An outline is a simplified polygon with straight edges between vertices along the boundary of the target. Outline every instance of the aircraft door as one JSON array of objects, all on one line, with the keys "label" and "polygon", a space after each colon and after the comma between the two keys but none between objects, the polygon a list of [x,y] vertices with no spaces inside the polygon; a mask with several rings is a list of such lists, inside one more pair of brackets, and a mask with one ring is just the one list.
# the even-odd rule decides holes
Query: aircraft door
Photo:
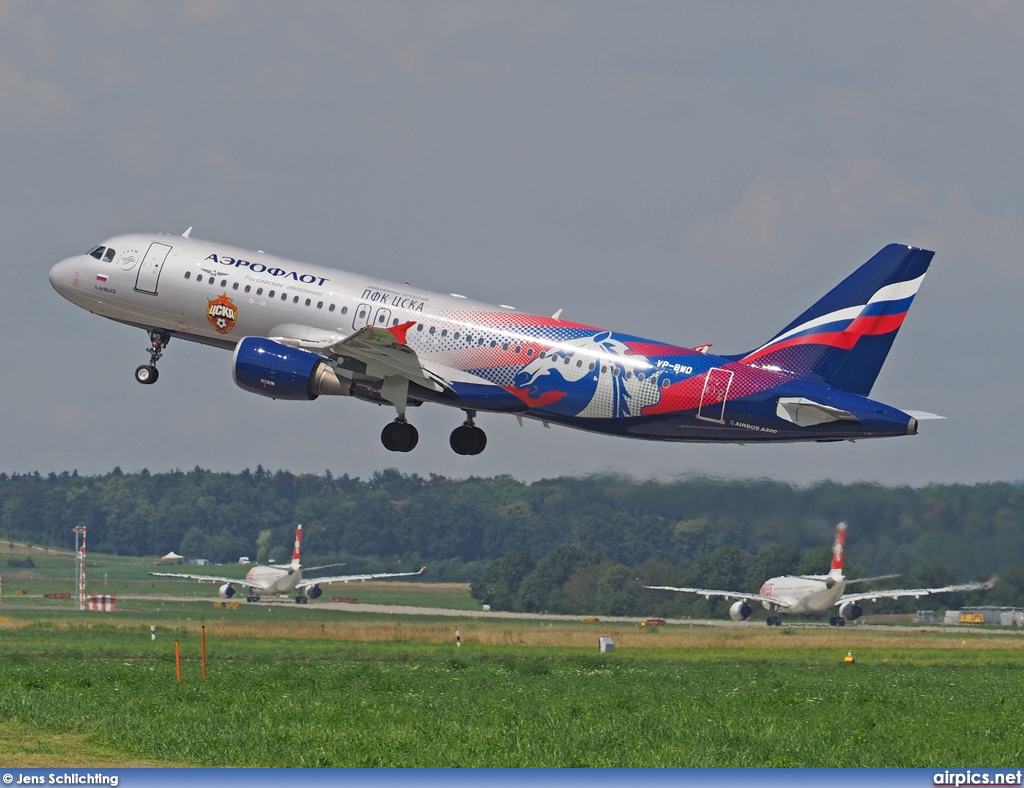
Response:
[{"label": "aircraft door", "polygon": [[158,290],[158,280],[166,259],[172,247],[166,244],[153,242],[147,251],[138,271],[135,290],[156,295]]},{"label": "aircraft door", "polygon": [[734,375],[732,371],[719,368],[713,368],[708,372],[701,398],[701,402],[696,415],[698,419],[724,424],[724,411],[729,391]]},{"label": "aircraft door", "polygon": [[352,326],[354,331],[371,324],[372,307],[368,304],[362,303],[355,308]]},{"label": "aircraft door", "polygon": [[373,321],[373,325],[379,328],[386,328],[389,324],[391,314],[391,310],[385,307],[381,307],[376,310]]}]

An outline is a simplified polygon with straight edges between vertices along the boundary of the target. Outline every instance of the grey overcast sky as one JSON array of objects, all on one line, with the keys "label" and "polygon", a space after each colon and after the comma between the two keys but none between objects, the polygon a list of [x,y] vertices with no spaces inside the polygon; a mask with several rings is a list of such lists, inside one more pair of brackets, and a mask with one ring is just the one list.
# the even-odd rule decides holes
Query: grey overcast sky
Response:
[{"label": "grey overcast sky", "polygon": [[[804,484],[823,479],[909,484],[1022,479],[1022,368],[1017,334],[1024,286],[1024,4],[1010,0],[828,3],[698,2],[245,2],[232,0],[49,2],[0,1],[0,223],[3,253],[1,470],[24,472],[256,467],[366,476],[381,468],[456,476],[510,474],[523,480],[601,470],[668,479],[689,474],[768,477]],[[131,373],[146,357],[146,334],[80,311],[51,290],[46,275],[51,264],[122,231],[180,232],[194,224],[194,235],[549,314],[690,346],[711,341],[720,352],[741,352],[768,338],[887,242],[934,248],[934,262],[872,395],[895,406],[943,413],[949,421],[924,423],[920,436],[856,443],[770,447],[651,444],[482,415],[490,446],[479,458],[457,457],[446,443],[461,413],[432,405],[411,413],[422,438],[411,455],[390,455],[378,442],[391,411],[358,401],[274,402],[245,393],[232,384],[229,353],[178,341],[169,346],[156,387],[138,386]]]}]

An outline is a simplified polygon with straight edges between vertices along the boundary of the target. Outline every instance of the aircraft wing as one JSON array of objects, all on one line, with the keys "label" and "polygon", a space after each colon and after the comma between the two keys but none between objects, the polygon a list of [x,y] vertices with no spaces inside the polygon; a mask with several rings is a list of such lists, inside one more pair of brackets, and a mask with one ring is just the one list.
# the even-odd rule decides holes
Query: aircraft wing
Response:
[{"label": "aircraft wing", "polygon": [[415,324],[414,320],[401,325],[384,328],[366,326],[341,339],[334,335],[319,339],[308,329],[301,332],[307,337],[271,337],[278,341],[333,357],[358,361],[365,365],[367,376],[384,379],[397,376],[436,392],[451,391],[452,387],[448,381],[424,367],[416,353],[405,343],[407,331]]},{"label": "aircraft wing", "polygon": [[840,605],[847,602],[854,602],[864,600],[875,601],[879,599],[908,597],[912,596],[916,598],[923,596],[940,593],[985,590],[990,588],[994,585],[995,579],[985,582],[977,582],[932,588],[880,590],[850,594],[845,594],[839,598],[835,604]]},{"label": "aircraft wing", "polygon": [[189,579],[201,582],[207,581],[212,582],[230,583],[230,584],[248,588],[263,588],[259,584],[255,584],[247,580],[243,579],[230,578],[207,575],[171,573],[156,573],[150,572],[149,575],[154,576],[167,577],[179,579]]},{"label": "aircraft wing", "polygon": [[790,607],[790,603],[779,597],[771,597],[753,593],[735,592],[694,588],[688,588],[657,586],[644,586],[644,588],[655,590],[665,590],[702,595],[707,599],[713,596],[723,598],[727,600],[736,599],[769,603],[781,611]]},{"label": "aircraft wing", "polygon": [[416,572],[398,573],[383,573],[310,578],[301,580],[296,586],[296,589],[302,589],[307,588],[313,585],[326,585],[334,583],[345,583],[355,581],[363,581],[373,579],[379,579],[421,575],[427,567],[423,567]]}]

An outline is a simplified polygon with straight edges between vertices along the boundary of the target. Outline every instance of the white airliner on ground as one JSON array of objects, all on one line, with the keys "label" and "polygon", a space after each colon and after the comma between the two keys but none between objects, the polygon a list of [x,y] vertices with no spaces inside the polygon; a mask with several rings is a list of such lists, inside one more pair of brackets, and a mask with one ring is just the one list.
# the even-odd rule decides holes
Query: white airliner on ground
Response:
[{"label": "white airliner on ground", "polygon": [[[220,596],[229,599],[234,596],[236,584],[248,589],[247,602],[258,602],[261,594],[274,595],[288,595],[294,591],[298,592],[295,601],[304,605],[309,598],[316,599],[322,595],[322,585],[379,579],[421,575],[425,570],[426,566],[416,572],[349,575],[303,579],[300,561],[302,527],[301,523],[297,528],[292,560],[289,564],[282,566],[257,565],[250,569],[244,580],[208,575],[173,573],[148,573],[154,576],[196,580],[202,582],[223,582],[219,590]],[[308,570],[321,569],[327,567],[315,567]]]},{"label": "white airliner on ground", "polygon": [[763,584],[758,594],[691,588],[644,586],[651,589],[699,594],[707,598],[713,596],[739,600],[730,607],[729,614],[734,621],[745,621],[753,612],[748,602],[760,602],[770,613],[766,622],[769,626],[782,624],[779,613],[796,614],[819,614],[835,606],[839,607],[838,614],[830,619],[831,626],[844,626],[846,621],[858,619],[864,613],[859,603],[864,600],[874,601],[883,598],[919,597],[937,593],[983,590],[991,587],[995,581],[970,583],[923,589],[889,589],[850,594],[843,593],[848,584],[881,579],[888,576],[850,580],[843,575],[843,559],[846,529],[845,522],[837,526],[830,572],[826,575],[784,576],[772,578]]}]

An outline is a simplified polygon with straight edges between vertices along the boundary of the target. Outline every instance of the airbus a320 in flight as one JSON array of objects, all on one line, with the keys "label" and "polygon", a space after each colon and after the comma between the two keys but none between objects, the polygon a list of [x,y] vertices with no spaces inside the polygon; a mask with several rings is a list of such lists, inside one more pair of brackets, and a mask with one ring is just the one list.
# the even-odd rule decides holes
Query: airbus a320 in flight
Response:
[{"label": "airbus a320 in flight", "polygon": [[[318,599],[322,593],[322,586],[339,583],[422,575],[426,566],[416,572],[349,575],[309,578],[302,578],[301,552],[302,524],[298,524],[291,563],[281,566],[258,565],[251,568],[243,579],[196,574],[150,572],[152,576],[194,580],[201,582],[220,582],[219,595],[229,600],[236,594],[235,585],[247,588],[247,602],[259,602],[262,594],[284,596],[296,591],[295,601],[303,605],[310,599]],[[307,571],[329,568],[325,566],[308,568]]]},{"label": "airbus a320 in flight", "polygon": [[931,588],[903,589],[888,589],[846,594],[845,589],[849,584],[884,579],[895,575],[850,580],[843,575],[843,559],[847,524],[841,522],[836,529],[831,566],[828,575],[781,576],[766,580],[758,593],[750,593],[680,587],[648,586],[644,588],[697,594],[709,598],[713,596],[738,600],[729,608],[729,615],[735,621],[744,621],[753,613],[749,602],[758,602],[770,612],[765,622],[770,626],[781,625],[780,613],[793,614],[818,614],[838,606],[838,614],[830,617],[831,626],[844,626],[847,620],[856,620],[864,613],[859,602],[884,598],[920,597],[933,594],[982,590],[991,588],[995,580]]},{"label": "airbus a320 in flight", "polygon": [[847,440],[917,434],[919,419],[933,415],[902,410],[867,398],[933,257],[932,251],[895,244],[887,246],[764,344],[742,354],[713,356],[706,345],[690,348],[559,319],[523,313],[510,306],[481,304],[455,293],[447,295],[190,237],[191,227],[182,236],[139,234],[112,237],[88,252],[58,262],[49,273],[50,282],[62,297],[91,312],[146,331],[150,337],[149,362],[136,368],[137,382],[150,385],[157,380],[157,364],[172,337],[233,350],[232,371],[237,386],[276,399],[313,400],[322,395],[348,396],[394,407],[397,415],[382,431],[382,443],[391,451],[408,452],[416,446],[419,434],[408,418],[410,407],[432,402],[462,410],[466,418],[451,432],[451,449],[462,455],[480,454],[487,435],[474,423],[478,412],[503,413],[594,432],[651,440],[743,443]]}]

